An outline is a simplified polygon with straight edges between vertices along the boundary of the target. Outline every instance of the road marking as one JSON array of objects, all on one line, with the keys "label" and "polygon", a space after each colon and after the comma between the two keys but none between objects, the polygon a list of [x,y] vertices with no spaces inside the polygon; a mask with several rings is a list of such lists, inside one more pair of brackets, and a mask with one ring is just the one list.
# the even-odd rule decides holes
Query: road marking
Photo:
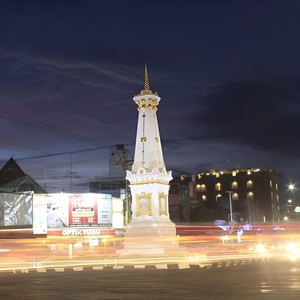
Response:
[{"label": "road marking", "polygon": [[64,272],[65,269],[63,268],[55,268],[55,271],[58,272]]},{"label": "road marking", "polygon": [[137,269],[144,269],[145,267],[145,265],[134,265],[134,268]]},{"label": "road marking", "polygon": [[30,271],[27,269],[21,269],[21,273],[28,273]]},{"label": "road marking", "polygon": [[103,270],[103,266],[95,266],[94,265],[93,270]]},{"label": "road marking", "polygon": [[83,267],[73,267],[73,270],[76,271],[83,271]]},{"label": "road marking", "polygon": [[42,272],[40,273],[45,272],[46,272],[48,271],[44,268],[39,268],[38,267],[37,272]]},{"label": "road marking", "polygon": [[212,264],[202,263],[198,265],[200,266],[198,267],[203,268],[211,268],[212,266]]},{"label": "road marking", "polygon": [[156,266],[156,269],[168,269],[168,265],[166,264],[159,264],[154,266]]},{"label": "road marking", "polygon": [[178,264],[178,268],[181,269],[189,269],[190,267],[190,265],[184,264]]}]

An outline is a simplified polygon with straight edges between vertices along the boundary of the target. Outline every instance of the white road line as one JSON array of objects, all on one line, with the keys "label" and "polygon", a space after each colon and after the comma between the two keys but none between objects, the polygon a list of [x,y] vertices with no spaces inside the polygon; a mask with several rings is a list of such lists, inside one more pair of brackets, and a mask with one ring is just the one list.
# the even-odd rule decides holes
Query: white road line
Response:
[{"label": "white road line", "polygon": [[156,269],[168,269],[168,265],[166,264],[157,264],[159,265],[155,265]]},{"label": "white road line", "polygon": [[38,272],[43,273],[41,272],[46,272],[48,271],[44,268],[38,268],[37,271]]},{"label": "white road line", "polygon": [[145,267],[145,265],[134,265],[134,268],[137,269],[144,269]]},{"label": "white road line", "polygon": [[21,269],[21,273],[28,273],[30,271],[27,269]]},{"label": "white road line", "polygon": [[189,269],[190,267],[190,265],[186,264],[178,264],[179,269]]},{"label": "white road line", "polygon": [[124,266],[113,266],[113,269],[124,269]]},{"label": "white road line", "polygon": [[55,271],[58,272],[64,272],[66,270],[63,268],[55,268]]}]

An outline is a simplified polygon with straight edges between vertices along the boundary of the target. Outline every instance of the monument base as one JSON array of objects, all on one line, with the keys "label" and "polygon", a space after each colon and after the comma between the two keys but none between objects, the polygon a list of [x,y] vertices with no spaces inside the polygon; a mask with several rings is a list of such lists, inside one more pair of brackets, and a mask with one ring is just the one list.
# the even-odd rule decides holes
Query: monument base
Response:
[{"label": "monument base", "polygon": [[179,247],[178,237],[176,235],[176,228],[174,223],[173,223],[169,219],[156,221],[151,220],[147,221],[132,221],[128,226],[126,230],[126,236],[124,242],[124,247],[118,251],[118,255],[178,255],[182,254],[186,250]]}]

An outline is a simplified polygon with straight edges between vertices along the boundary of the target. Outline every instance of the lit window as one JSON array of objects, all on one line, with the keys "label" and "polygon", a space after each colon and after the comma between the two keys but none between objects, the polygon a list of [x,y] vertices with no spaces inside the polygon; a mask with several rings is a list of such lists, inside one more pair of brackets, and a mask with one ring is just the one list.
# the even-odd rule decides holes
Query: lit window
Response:
[{"label": "lit window", "polygon": [[202,201],[207,201],[207,199],[206,195],[202,195]]},{"label": "lit window", "polygon": [[197,175],[198,179],[202,179],[200,178],[202,177],[200,173]]},{"label": "lit window", "polygon": [[215,190],[217,191],[221,191],[222,185],[221,187],[221,183],[216,183],[215,186]]},{"label": "lit window", "polygon": [[221,194],[217,194],[216,197],[216,201],[221,200],[222,199],[222,195]]},{"label": "lit window", "polygon": [[204,192],[206,191],[206,187],[205,184],[197,184],[196,187],[197,191]]},{"label": "lit window", "polygon": [[251,175],[251,169],[248,169],[247,171],[247,175]]},{"label": "lit window", "polygon": [[240,199],[239,198],[238,193],[233,193],[232,196],[232,200],[236,201]]},{"label": "lit window", "polygon": [[270,188],[272,188],[272,181],[270,179]]},{"label": "lit window", "polygon": [[253,200],[254,196],[253,192],[248,192],[247,195],[247,199],[249,200]]},{"label": "lit window", "polygon": [[220,177],[220,173],[217,172],[216,175],[217,178]]},{"label": "lit window", "polygon": [[232,176],[236,176],[236,171],[234,169],[232,172]]},{"label": "lit window", "polygon": [[252,180],[248,180],[247,183],[247,188],[249,189],[253,188],[253,181]]},{"label": "lit window", "polygon": [[181,175],[181,180],[184,180],[185,179],[185,175]]},{"label": "lit window", "polygon": [[238,183],[235,181],[231,183],[231,188],[234,189],[238,189]]}]

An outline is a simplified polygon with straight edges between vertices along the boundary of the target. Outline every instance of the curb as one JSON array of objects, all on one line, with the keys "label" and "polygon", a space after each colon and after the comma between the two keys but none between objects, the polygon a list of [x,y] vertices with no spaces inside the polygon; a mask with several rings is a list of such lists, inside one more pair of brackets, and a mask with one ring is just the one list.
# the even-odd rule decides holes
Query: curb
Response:
[{"label": "curb", "polygon": [[255,259],[226,260],[215,262],[197,262],[185,264],[165,264],[143,265],[142,264],[125,266],[117,265],[100,266],[74,267],[39,267],[25,268],[6,270],[0,272],[13,273],[15,274],[20,273],[34,273],[32,272],[41,273],[50,273],[54,272],[58,273],[65,272],[74,272],[91,271],[122,270],[172,270],[195,269],[201,269],[224,268],[235,267],[261,263],[266,262],[267,258],[257,258]]}]

